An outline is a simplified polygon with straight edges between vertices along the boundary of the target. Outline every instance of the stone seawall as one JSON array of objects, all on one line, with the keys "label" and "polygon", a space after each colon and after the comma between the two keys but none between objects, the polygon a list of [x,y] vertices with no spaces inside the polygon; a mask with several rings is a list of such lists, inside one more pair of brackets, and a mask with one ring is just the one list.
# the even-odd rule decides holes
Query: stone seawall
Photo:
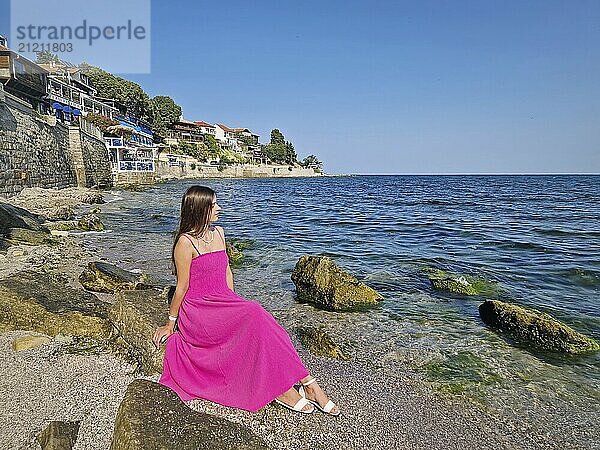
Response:
[{"label": "stone seawall", "polygon": [[12,197],[27,187],[53,188],[57,189],[76,186],[105,188],[112,186],[111,168],[106,147],[98,129],[84,122],[83,129],[78,126],[67,126],[50,116],[38,114],[25,102],[3,91],[0,86],[0,197]]},{"label": "stone seawall", "polygon": [[258,165],[242,164],[233,166],[229,166],[220,171],[217,166],[211,166],[199,163],[195,159],[188,157],[182,157],[185,161],[185,166],[169,166],[167,162],[159,158],[156,165],[156,180],[177,179],[214,178],[255,178],[288,177],[305,177],[322,176],[324,175],[311,169],[278,165]]},{"label": "stone seawall", "polygon": [[46,118],[37,114],[24,102],[2,91],[0,95],[0,197],[8,197],[17,194],[26,187],[61,188],[77,185],[75,169],[69,149],[69,132],[67,127],[60,123],[52,123],[51,118]]}]

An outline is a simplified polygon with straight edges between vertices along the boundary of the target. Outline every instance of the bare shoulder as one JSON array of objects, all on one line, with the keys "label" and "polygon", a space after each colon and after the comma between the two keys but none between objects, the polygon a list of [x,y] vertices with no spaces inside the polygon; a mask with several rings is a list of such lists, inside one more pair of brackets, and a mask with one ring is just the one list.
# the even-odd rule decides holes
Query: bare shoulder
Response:
[{"label": "bare shoulder", "polygon": [[224,241],[225,239],[225,235],[223,227],[215,225],[215,229],[220,233],[223,238]]}]

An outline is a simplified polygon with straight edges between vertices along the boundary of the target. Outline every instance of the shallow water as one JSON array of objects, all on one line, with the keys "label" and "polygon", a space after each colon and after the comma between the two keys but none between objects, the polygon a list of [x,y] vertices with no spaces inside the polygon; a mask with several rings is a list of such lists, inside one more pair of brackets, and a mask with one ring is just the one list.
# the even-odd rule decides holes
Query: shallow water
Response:
[{"label": "shallow water", "polygon": [[477,314],[482,298],[451,296],[433,290],[421,269],[433,267],[479,277],[499,283],[497,298],[546,311],[577,329],[600,340],[600,176],[355,176],[293,179],[241,179],[178,181],[158,185],[144,192],[113,191],[115,200],[102,206],[100,217],[111,232],[81,236],[85,244],[124,267],[151,273],[172,281],[168,267],[172,234],[177,224],[181,194],[192,184],[205,184],[216,190],[222,210],[219,221],[229,237],[254,239],[255,245],[245,251],[247,262],[235,272],[237,290],[276,311],[295,306],[290,276],[297,259],[304,254],[325,254],[381,293],[386,299],[379,307],[361,315],[362,326],[347,341],[383,341],[391,348],[387,368],[409,366],[442,391],[467,394],[488,406],[517,416],[559,405],[559,414],[568,413],[590,423],[599,418],[600,356],[565,357],[528,351],[511,343],[487,329]]}]

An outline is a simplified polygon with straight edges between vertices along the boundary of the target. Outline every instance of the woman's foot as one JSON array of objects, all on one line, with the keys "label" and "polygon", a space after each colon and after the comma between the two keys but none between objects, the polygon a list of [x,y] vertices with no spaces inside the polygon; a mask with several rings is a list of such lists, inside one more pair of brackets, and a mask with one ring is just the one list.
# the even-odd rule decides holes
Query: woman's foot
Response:
[{"label": "woman's foot", "polygon": [[[315,380],[314,382],[306,386],[303,386],[306,397],[309,400],[317,402],[322,408],[326,405],[329,400],[328,396],[325,393]],[[330,413],[334,415],[338,414],[339,410],[338,406],[336,405],[331,409]],[[313,378],[309,376],[300,381],[305,384]]]},{"label": "woman's foot", "polygon": [[[292,387],[287,391],[283,394],[276,398],[284,403],[285,403],[291,407],[293,407],[302,397],[297,390]],[[314,409],[314,406],[310,404],[306,404],[302,409],[304,411],[310,411]]]}]

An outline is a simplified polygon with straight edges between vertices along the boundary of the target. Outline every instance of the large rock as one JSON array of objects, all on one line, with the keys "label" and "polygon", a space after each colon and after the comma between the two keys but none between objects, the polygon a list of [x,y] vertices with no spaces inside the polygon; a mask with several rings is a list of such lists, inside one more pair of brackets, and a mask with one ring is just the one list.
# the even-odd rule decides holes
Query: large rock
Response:
[{"label": "large rock", "polygon": [[40,216],[32,213],[22,208],[6,203],[0,202],[0,236],[6,243],[11,244],[26,243],[35,245],[56,243],[49,230],[43,224],[44,219]]},{"label": "large rock", "polygon": [[226,250],[229,260],[230,266],[235,267],[241,265],[244,260],[245,256],[242,251],[246,249],[253,245],[253,241],[248,239],[231,238],[226,241]]},{"label": "large rock", "polygon": [[70,450],[74,447],[77,437],[80,425],[79,421],[72,422],[56,421],[52,421],[37,437],[38,442],[43,450]]},{"label": "large rock", "polygon": [[117,290],[126,289],[145,289],[149,288],[152,281],[147,275],[142,274],[138,274],[124,270],[115,265],[105,262],[97,261],[88,263],[88,268],[81,273],[79,277],[79,281],[85,289],[95,292],[109,293],[113,293]]},{"label": "large rock", "polygon": [[148,380],[136,379],[129,385],[117,413],[110,450],[199,450],[203,449],[218,450],[263,450],[268,449],[267,445],[247,428],[222,418],[195,411],[186,406],[172,390],[165,386]]},{"label": "large rock", "polygon": [[452,274],[442,270],[429,268],[425,270],[432,285],[435,289],[468,296],[491,295],[499,291],[496,284],[485,280],[481,278],[467,275]]},{"label": "large rock", "polygon": [[164,344],[157,350],[152,340],[156,328],[165,324],[168,317],[168,305],[165,291],[160,291],[156,289],[146,290],[123,290],[117,292],[116,299],[109,311],[110,319],[120,333],[123,340],[124,349],[131,362],[136,363],[143,373],[148,374],[161,373],[163,368]]},{"label": "large rock", "polygon": [[298,299],[302,301],[312,302],[328,310],[350,310],[360,307],[374,305],[383,297],[350,274],[339,268],[328,256],[312,256],[304,255],[298,261],[291,276],[296,288]]},{"label": "large rock", "polygon": [[81,289],[72,288],[44,273],[28,272],[21,272],[13,275],[8,279],[0,280],[0,330],[4,331],[13,330],[23,330],[34,331],[52,336],[59,334],[86,336],[103,340],[111,336],[112,327],[108,319],[108,312],[109,304],[99,300],[96,296]]},{"label": "large rock", "polygon": [[296,333],[303,345],[312,353],[318,356],[322,356],[344,360],[350,360],[343,352],[326,331],[324,326],[322,325],[318,327],[299,327],[296,329]]},{"label": "large rock", "polygon": [[94,214],[86,214],[80,218],[78,222],[78,228],[84,231],[104,231],[105,227],[99,218]]},{"label": "large rock", "polygon": [[594,340],[574,330],[546,313],[495,300],[487,300],[479,306],[479,314],[483,321],[493,328],[506,333],[516,341],[527,344],[541,350],[578,354],[592,352],[600,350],[600,345]]}]

